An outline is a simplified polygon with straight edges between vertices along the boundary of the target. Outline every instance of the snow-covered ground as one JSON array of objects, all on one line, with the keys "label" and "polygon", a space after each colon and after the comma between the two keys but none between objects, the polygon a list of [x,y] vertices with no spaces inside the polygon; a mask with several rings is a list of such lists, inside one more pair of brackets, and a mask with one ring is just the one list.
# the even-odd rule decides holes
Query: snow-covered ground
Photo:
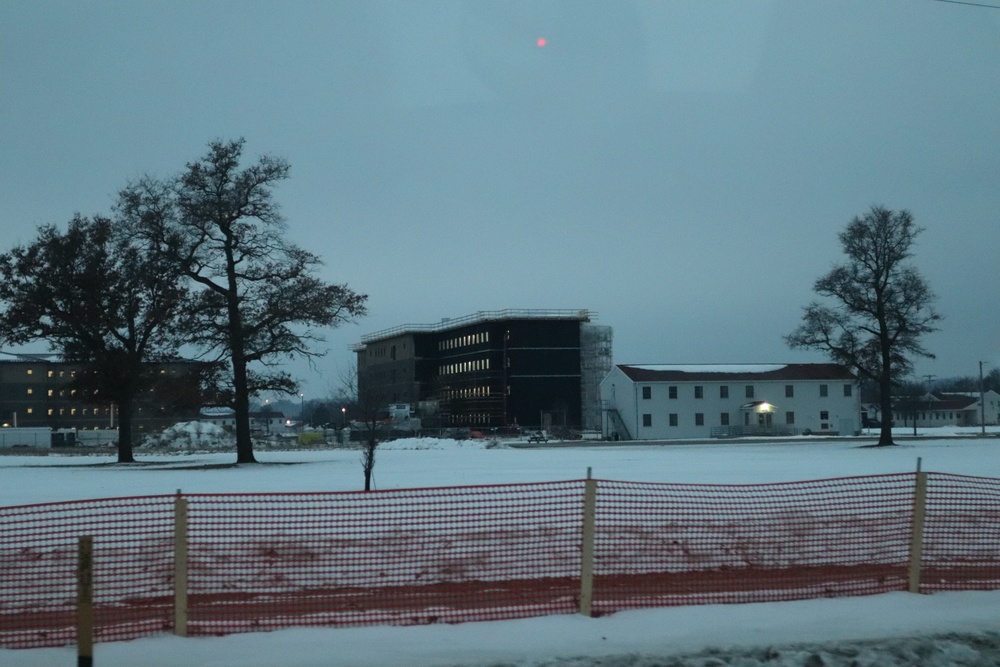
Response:
[{"label": "snow-covered ground", "polygon": [[[703,606],[625,612],[597,619],[563,616],[457,625],[339,629],[297,629],[214,638],[157,637],[97,645],[95,664],[104,667],[141,665],[290,666],[467,666],[652,667],[656,665],[806,667],[920,665],[931,667],[1000,665],[1000,592],[968,592],[921,596],[899,593],[880,596],[747,605]],[[863,448],[859,442],[827,438],[798,443],[753,442],[654,446],[619,444],[593,447],[516,449],[475,441],[402,440],[381,445],[374,476],[378,489],[581,479],[591,467],[596,478],[661,482],[758,483],[912,471],[920,458],[924,470],[1000,478],[1000,438],[946,439],[932,436],[952,433],[927,430],[926,438],[887,449]],[[232,466],[233,452],[172,453],[136,451],[141,463],[118,467],[110,456],[0,456],[0,506],[75,499],[171,493],[278,491],[358,490],[362,485],[359,451],[347,449],[302,451],[260,451],[258,457],[265,465]],[[0,665],[15,667],[72,664],[74,649],[0,650]]]},{"label": "snow-covered ground", "polygon": [[[167,667],[193,664],[202,667],[475,667],[655,667],[721,667],[726,664],[742,667],[886,667],[896,665],[936,667],[996,667],[1000,662],[1000,593],[950,593],[925,596],[896,593],[879,596],[746,605],[706,606],[623,612],[607,617],[558,616],[469,624],[337,629],[295,629],[212,638],[179,638],[165,635],[132,641],[96,645],[94,664],[100,667]],[[73,664],[74,649],[0,650],[0,664],[10,667],[48,667]]]}]

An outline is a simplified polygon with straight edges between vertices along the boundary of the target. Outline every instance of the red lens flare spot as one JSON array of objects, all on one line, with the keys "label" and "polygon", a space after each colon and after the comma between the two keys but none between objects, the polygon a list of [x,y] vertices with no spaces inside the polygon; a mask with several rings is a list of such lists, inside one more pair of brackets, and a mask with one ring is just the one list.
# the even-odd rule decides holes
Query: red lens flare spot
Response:
[{"label": "red lens flare spot", "polygon": [[547,42],[546,38],[542,37],[541,37],[536,40],[537,47],[542,48],[546,46]]}]

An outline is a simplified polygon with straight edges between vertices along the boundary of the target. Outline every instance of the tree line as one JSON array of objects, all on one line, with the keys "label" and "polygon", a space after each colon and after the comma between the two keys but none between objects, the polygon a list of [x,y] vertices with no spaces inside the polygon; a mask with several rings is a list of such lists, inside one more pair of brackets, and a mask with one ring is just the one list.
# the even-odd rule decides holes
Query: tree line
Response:
[{"label": "tree line", "polygon": [[[272,190],[290,174],[287,161],[266,154],[245,169],[240,167],[245,141],[211,141],[207,153],[171,178],[142,177],[119,191],[111,216],[74,216],[64,231],[51,224],[39,228],[36,239],[0,255],[0,343],[19,345],[40,341],[83,369],[80,381],[119,406],[118,461],[133,462],[132,420],[136,399],[156,383],[155,363],[178,358],[182,350],[192,350],[203,363],[200,381],[205,402],[234,409],[237,463],[255,462],[249,420],[251,398],[265,392],[297,393],[297,381],[278,366],[283,360],[322,356],[314,345],[323,341],[323,331],[365,315],[367,297],[344,284],[329,284],[319,279],[320,258],[290,242]],[[891,414],[892,393],[912,374],[914,357],[934,357],[921,343],[922,336],[935,330],[941,317],[932,307],[935,295],[910,260],[915,239],[921,232],[910,213],[873,206],[866,214],[854,218],[838,236],[846,259],[813,283],[819,299],[805,307],[801,324],[784,339],[790,347],[821,350],[834,362],[850,368],[862,382],[877,386],[882,414]],[[366,479],[374,462],[376,440],[373,427],[365,463]],[[893,445],[889,420],[883,420],[878,445]]]},{"label": "tree line", "polygon": [[344,284],[328,284],[317,276],[322,260],[288,240],[286,225],[272,194],[275,186],[289,176],[288,162],[266,154],[247,167],[240,167],[245,141],[211,141],[207,153],[171,178],[145,176],[121,189],[110,216],[74,216],[64,231],[53,225],[41,226],[35,239],[0,255],[0,341],[11,346],[43,341],[67,361],[81,365],[81,380],[119,407],[118,462],[134,462],[132,425],[136,400],[156,383],[155,363],[180,358],[182,350],[205,362],[200,382],[206,402],[234,409],[237,463],[255,462],[250,429],[250,399],[263,392],[297,393],[298,382],[278,366],[287,359],[319,357],[325,330],[365,315],[367,297]]}]

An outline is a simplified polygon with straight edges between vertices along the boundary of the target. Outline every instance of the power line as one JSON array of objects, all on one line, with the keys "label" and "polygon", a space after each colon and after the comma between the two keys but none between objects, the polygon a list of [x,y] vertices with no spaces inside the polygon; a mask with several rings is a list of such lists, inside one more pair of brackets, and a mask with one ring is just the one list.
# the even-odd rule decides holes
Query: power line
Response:
[{"label": "power line", "polygon": [[977,7],[995,9],[1000,9],[1000,5],[993,5],[981,3],[973,2],[965,0],[936,0],[934,1],[945,3],[972,6]]}]

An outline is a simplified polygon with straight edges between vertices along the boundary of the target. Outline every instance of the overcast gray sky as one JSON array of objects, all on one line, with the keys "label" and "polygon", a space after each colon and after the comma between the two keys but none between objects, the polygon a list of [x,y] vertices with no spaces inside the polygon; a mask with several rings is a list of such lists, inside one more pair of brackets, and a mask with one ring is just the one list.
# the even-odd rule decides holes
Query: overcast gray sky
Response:
[{"label": "overcast gray sky", "polygon": [[788,350],[781,338],[798,324],[815,279],[841,258],[837,232],[873,204],[909,209],[926,232],[918,239],[915,261],[939,297],[935,306],[947,319],[925,342],[939,358],[918,364],[919,375],[975,375],[980,361],[1000,362],[1000,10],[929,0],[725,0],[282,2],[238,0],[85,2],[8,0],[0,4],[0,223],[3,249],[32,240],[37,226],[110,210],[117,189],[145,173],[167,177],[203,154],[208,140],[245,137],[249,154],[274,153],[290,160],[293,176],[277,190],[293,240],[324,257],[326,278],[369,294],[370,316],[328,336],[329,355],[312,370],[296,365],[310,398],[322,395],[354,361],[348,347],[376,329],[502,308],[589,308],[615,330],[615,363],[719,363],[823,361],[822,354]]}]

